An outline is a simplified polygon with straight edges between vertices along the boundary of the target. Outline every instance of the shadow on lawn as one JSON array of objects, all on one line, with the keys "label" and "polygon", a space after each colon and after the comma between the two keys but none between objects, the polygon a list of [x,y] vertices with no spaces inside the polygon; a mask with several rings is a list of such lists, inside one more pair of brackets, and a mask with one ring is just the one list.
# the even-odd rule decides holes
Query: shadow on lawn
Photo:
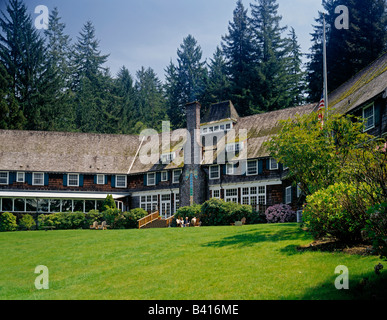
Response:
[{"label": "shadow on lawn", "polygon": [[259,231],[255,230],[243,231],[237,234],[232,236],[226,237],[218,241],[208,242],[210,243],[203,244],[203,246],[208,247],[215,247],[236,246],[240,247],[251,246],[258,243],[267,242],[276,242],[290,240],[303,240],[310,237],[304,232],[300,229],[295,228],[291,228],[287,225],[277,225],[271,230],[265,230]]},{"label": "shadow on lawn", "polygon": [[356,275],[352,276],[349,272],[349,288],[340,290],[336,289],[335,284],[336,275],[334,275],[325,281],[311,288],[306,288],[302,296],[291,296],[284,299],[293,300],[370,300],[385,301],[387,298],[387,273],[386,271],[377,276],[373,271],[362,275]]}]

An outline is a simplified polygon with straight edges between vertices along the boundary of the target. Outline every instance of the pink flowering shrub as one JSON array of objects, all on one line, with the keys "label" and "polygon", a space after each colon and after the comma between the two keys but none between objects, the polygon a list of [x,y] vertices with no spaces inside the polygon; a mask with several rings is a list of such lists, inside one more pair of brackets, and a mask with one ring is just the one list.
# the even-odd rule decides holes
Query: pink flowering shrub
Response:
[{"label": "pink flowering shrub", "polygon": [[289,205],[282,204],[278,204],[268,208],[265,213],[267,222],[270,223],[276,223],[295,222],[296,220],[296,214]]}]

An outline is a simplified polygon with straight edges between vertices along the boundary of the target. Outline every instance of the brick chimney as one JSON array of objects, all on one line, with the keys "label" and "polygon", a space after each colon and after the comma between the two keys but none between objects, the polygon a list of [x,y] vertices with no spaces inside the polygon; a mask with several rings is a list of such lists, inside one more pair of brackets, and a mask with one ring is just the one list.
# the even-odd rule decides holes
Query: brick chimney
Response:
[{"label": "brick chimney", "polygon": [[205,201],[206,187],[206,181],[205,174],[201,168],[202,150],[200,143],[200,112],[201,106],[199,102],[196,101],[186,104],[187,128],[187,140],[184,149],[184,167],[180,182],[180,207],[189,206],[193,204],[201,204]]}]

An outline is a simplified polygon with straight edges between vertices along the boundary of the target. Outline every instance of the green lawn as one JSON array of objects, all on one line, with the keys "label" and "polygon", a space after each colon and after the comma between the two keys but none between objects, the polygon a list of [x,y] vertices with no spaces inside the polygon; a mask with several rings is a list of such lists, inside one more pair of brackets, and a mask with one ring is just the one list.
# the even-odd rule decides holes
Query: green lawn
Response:
[{"label": "green lawn", "polygon": [[[351,299],[360,297],[359,281],[366,276],[372,284],[377,277],[373,272],[374,266],[382,261],[376,257],[366,257],[341,253],[319,252],[298,252],[296,246],[309,244],[313,240],[295,224],[260,225],[237,227],[214,227],[137,230],[107,230],[41,231],[0,233],[0,299],[118,299],[141,300],[208,300],[317,299]],[[337,290],[334,285],[335,269],[339,264],[349,268],[350,290]],[[37,276],[34,271],[37,265],[46,265],[49,270],[49,290],[36,290],[34,283]],[[387,269],[380,278],[386,280]],[[370,293],[365,292],[366,299]]]}]

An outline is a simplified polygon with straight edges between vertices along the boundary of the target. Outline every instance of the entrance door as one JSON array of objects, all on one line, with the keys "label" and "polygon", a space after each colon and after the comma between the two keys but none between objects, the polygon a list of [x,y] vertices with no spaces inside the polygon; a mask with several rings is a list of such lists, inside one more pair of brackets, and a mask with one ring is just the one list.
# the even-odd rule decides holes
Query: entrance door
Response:
[{"label": "entrance door", "polygon": [[171,217],[172,214],[171,209],[171,195],[169,194],[167,195],[161,195],[161,209],[160,214],[163,218],[167,218]]}]

